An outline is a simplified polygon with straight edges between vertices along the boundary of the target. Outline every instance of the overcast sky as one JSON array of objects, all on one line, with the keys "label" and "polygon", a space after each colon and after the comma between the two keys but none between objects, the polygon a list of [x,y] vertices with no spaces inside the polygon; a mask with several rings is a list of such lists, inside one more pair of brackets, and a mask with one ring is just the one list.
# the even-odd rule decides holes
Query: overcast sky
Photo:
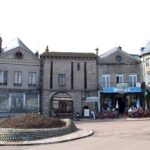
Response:
[{"label": "overcast sky", "polygon": [[60,51],[85,52],[95,52],[95,48],[99,48],[99,53],[101,54],[117,46],[121,46],[123,50],[129,53],[140,53],[140,47],[145,46],[150,39],[150,1],[148,0],[0,0],[0,33],[3,39],[3,48],[12,40],[18,36],[34,53],[38,50],[41,54],[45,49],[46,45],[48,45],[50,51]]}]

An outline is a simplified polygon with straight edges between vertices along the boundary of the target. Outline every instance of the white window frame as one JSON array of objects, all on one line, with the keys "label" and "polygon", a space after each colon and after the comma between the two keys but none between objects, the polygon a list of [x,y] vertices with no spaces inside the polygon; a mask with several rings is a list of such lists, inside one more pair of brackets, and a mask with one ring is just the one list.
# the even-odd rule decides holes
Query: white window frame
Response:
[{"label": "white window frame", "polygon": [[4,71],[0,71],[0,83],[3,84],[4,82]]},{"label": "white window frame", "polygon": [[102,75],[102,86],[105,87],[110,87],[110,75],[108,74],[104,74],[106,75]]},{"label": "white window frame", "polygon": [[14,82],[15,85],[21,85],[22,83],[22,72],[20,71],[15,71],[14,78],[15,81]]},{"label": "white window frame", "polygon": [[[116,75],[116,83],[124,83],[124,77],[123,74],[118,74]],[[117,79],[117,78],[119,78]],[[119,79],[119,80],[118,80]]]},{"label": "white window frame", "polygon": [[6,71],[1,71],[0,69],[0,84],[4,84],[7,85],[7,80],[8,72]]},{"label": "white window frame", "polygon": [[147,84],[150,85],[150,72],[147,72],[146,75]]},{"label": "white window frame", "polygon": [[137,79],[137,74],[130,74],[129,77],[129,82],[132,87],[136,87]]},{"label": "white window frame", "polygon": [[29,76],[28,85],[36,85],[36,72],[29,72]]},{"label": "white window frame", "polygon": [[147,58],[146,61],[146,67],[149,67],[150,65],[150,58]]}]

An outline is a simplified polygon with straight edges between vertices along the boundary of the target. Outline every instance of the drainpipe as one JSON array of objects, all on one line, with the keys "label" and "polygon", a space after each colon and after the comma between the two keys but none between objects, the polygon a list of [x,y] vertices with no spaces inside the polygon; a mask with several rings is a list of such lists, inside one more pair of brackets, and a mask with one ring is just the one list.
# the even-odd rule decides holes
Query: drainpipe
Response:
[{"label": "drainpipe", "polygon": [[99,49],[98,48],[94,49],[96,50],[96,72],[97,84],[97,90],[99,90],[99,86],[98,77],[98,61],[99,55],[98,57],[99,53]]},{"label": "drainpipe", "polygon": [[2,39],[0,35],[0,53],[2,53]]},{"label": "drainpipe", "polygon": [[97,86],[98,100],[98,111],[101,111],[101,106],[100,99],[100,95],[99,84],[98,71],[98,67],[99,53],[99,49],[98,48],[94,49],[96,50],[96,74],[97,82]]},{"label": "drainpipe", "polygon": [[40,84],[39,82],[40,86],[40,105],[39,103],[40,107],[40,114],[43,114],[43,72],[44,62],[43,55],[40,60]]}]

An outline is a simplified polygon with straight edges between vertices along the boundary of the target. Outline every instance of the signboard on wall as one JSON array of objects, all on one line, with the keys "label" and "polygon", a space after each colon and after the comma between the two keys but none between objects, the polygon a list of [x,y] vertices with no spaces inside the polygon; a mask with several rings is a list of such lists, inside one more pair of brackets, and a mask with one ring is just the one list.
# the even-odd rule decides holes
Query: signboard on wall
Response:
[{"label": "signboard on wall", "polygon": [[90,109],[84,109],[84,117],[89,117],[90,115]]},{"label": "signboard on wall", "polygon": [[127,93],[128,91],[128,84],[126,83],[118,83],[117,85],[116,92],[121,93]]}]

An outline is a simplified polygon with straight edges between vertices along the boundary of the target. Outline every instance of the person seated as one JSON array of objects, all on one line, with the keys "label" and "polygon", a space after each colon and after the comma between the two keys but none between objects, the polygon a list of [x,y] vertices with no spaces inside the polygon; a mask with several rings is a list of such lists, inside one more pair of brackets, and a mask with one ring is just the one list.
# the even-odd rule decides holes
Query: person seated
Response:
[{"label": "person seated", "polygon": [[150,116],[150,112],[149,109],[145,109],[147,110],[144,110],[144,117],[149,117]]},{"label": "person seated", "polygon": [[128,110],[128,116],[130,117],[134,117],[133,112],[133,106],[131,106]]},{"label": "person seated", "polygon": [[130,107],[128,110],[129,114],[131,112],[133,112],[133,107]]},{"label": "person seated", "polygon": [[142,107],[140,107],[137,109],[138,117],[143,117],[144,115],[144,111]]}]

